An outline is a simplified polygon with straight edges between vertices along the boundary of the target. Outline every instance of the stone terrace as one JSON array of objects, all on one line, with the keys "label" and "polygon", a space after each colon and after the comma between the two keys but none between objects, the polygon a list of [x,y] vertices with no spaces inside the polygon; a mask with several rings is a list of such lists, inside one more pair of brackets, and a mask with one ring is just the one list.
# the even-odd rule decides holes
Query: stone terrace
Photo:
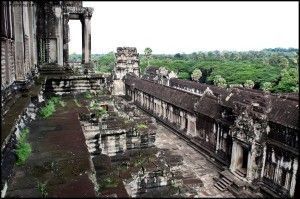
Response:
[{"label": "stone terrace", "polygon": [[42,119],[38,119],[32,122],[29,127],[30,131],[29,136],[29,141],[32,145],[32,153],[24,165],[15,167],[15,174],[11,180],[7,193],[7,197],[41,197],[41,193],[38,191],[37,184],[38,182],[47,184],[46,187],[48,193],[48,197],[95,197],[94,185],[90,179],[92,172],[92,166],[89,154],[85,144],[85,139],[81,129],[80,123],[78,119],[78,112],[87,111],[83,108],[77,107],[72,99],[66,99],[67,103],[65,107],[60,107],[56,110],[55,114],[46,120]]}]

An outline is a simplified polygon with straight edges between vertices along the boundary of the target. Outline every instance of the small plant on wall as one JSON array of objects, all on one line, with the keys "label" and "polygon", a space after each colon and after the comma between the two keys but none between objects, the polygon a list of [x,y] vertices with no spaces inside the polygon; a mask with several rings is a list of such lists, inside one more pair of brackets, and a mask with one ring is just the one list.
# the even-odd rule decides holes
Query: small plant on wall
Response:
[{"label": "small plant on wall", "polygon": [[16,163],[17,165],[21,165],[24,164],[26,160],[27,160],[31,153],[32,149],[30,143],[29,145],[27,138],[28,140],[29,129],[27,128],[25,128],[21,130],[20,137],[18,140],[18,143],[16,147],[17,162]]},{"label": "small plant on wall", "polygon": [[48,184],[44,183],[37,182],[37,188],[40,193],[41,193],[42,197],[42,198],[46,198],[48,194],[46,189],[46,185]]},{"label": "small plant on wall", "polygon": [[139,130],[146,129],[149,127],[145,124],[143,123],[139,123],[141,124],[136,125],[136,128]]}]

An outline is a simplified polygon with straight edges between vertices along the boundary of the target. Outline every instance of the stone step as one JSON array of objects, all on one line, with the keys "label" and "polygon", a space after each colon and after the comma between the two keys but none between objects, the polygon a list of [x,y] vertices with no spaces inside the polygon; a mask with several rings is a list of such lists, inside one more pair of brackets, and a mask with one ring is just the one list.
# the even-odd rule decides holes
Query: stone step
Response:
[{"label": "stone step", "polygon": [[232,182],[231,180],[226,178],[227,177],[224,177],[222,178],[218,181],[216,182],[214,186],[221,191],[223,191],[229,187],[232,183]]},{"label": "stone step", "polygon": [[229,185],[232,184],[233,181],[225,177],[222,178],[222,179],[225,183]]},{"label": "stone step", "polygon": [[223,192],[225,189],[221,187],[217,184],[214,184],[214,188],[215,187],[219,190]]},{"label": "stone step", "polygon": [[223,188],[226,189],[227,187],[227,185],[222,182],[224,181],[220,180],[221,181],[217,182],[217,186],[218,185]]},{"label": "stone step", "polygon": [[225,181],[221,180],[218,182],[216,183],[219,184],[219,185],[224,187],[224,188],[228,187],[228,185]]},{"label": "stone step", "polygon": [[235,173],[241,177],[243,177],[243,179],[246,175],[246,173],[242,171],[238,170],[236,170]]}]

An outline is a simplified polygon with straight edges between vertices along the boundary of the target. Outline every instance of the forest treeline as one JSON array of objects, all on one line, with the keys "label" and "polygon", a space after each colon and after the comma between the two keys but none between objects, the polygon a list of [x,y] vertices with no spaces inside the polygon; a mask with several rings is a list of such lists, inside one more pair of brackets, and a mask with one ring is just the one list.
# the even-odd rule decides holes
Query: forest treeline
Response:
[{"label": "forest treeline", "polygon": [[[179,78],[198,81],[202,83],[213,84],[224,87],[237,86],[241,86],[250,87],[256,89],[267,90],[271,92],[299,92],[299,76],[298,71],[299,53],[298,49],[291,48],[287,49],[282,48],[266,49],[259,51],[220,51],[196,52],[189,54],[184,54],[178,53],[174,55],[159,54],[152,54],[152,50],[148,48],[148,52],[145,48],[145,54],[140,54],[140,64],[141,72],[144,72],[145,68],[149,66],[153,66],[164,67],[177,73]],[[95,54],[91,55],[96,72],[112,72],[115,62],[115,54],[112,52],[103,55]],[[70,54],[70,61],[81,61],[81,55],[75,54]],[[192,78],[193,73],[199,75],[199,68],[201,72],[199,78]]]}]

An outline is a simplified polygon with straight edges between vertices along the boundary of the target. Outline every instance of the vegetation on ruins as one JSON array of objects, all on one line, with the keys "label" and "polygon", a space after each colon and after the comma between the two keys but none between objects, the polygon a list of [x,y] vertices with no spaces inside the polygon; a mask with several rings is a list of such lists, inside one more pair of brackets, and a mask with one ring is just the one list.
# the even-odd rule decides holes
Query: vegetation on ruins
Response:
[{"label": "vegetation on ruins", "polygon": [[27,160],[31,153],[32,149],[30,143],[29,145],[27,138],[28,140],[29,129],[27,128],[25,128],[21,130],[20,135],[16,148],[17,161],[16,163],[17,165],[21,165],[25,163],[26,159]]},{"label": "vegetation on ruins", "polygon": [[107,110],[100,106],[94,101],[92,101],[90,105],[91,111],[92,109],[95,113],[97,117],[101,117],[105,115],[106,113],[107,115]]},{"label": "vegetation on ruins", "polygon": [[100,107],[96,109],[96,115],[97,117],[101,117],[105,115],[107,112],[104,108]]},{"label": "vegetation on ruins", "polygon": [[40,193],[41,193],[42,197],[42,198],[46,198],[48,194],[46,188],[46,183],[40,183],[38,180],[37,184],[37,188]]},{"label": "vegetation on ruins", "polygon": [[118,180],[116,176],[115,177],[113,171],[112,173],[108,175],[103,177],[99,182],[98,180],[100,190],[106,189],[107,188],[113,188],[118,186]]},{"label": "vegetation on ruins", "polygon": [[87,99],[89,99],[93,98],[93,97],[90,91],[89,90],[84,93],[84,97]]},{"label": "vegetation on ruins", "polygon": [[58,97],[52,97],[48,100],[47,104],[43,107],[41,109],[39,113],[41,116],[41,117],[45,119],[49,117],[55,112],[55,108],[58,103],[60,103],[61,99]]},{"label": "vegetation on ruins", "polygon": [[74,99],[75,104],[79,107],[81,107],[81,103],[80,105],[77,99]]},{"label": "vegetation on ruins", "polygon": [[148,128],[148,126],[146,124],[142,123],[138,124],[137,123],[136,128],[139,130]]}]

